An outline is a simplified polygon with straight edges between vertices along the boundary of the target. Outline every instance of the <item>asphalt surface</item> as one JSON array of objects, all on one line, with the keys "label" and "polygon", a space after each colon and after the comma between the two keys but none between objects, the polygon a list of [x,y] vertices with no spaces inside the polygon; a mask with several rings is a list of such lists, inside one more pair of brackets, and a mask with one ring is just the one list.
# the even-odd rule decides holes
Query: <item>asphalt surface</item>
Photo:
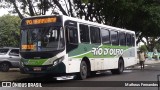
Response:
[{"label": "asphalt surface", "polygon": [[[147,83],[156,83],[157,81],[157,75],[159,75],[160,73],[160,63],[158,62],[155,63],[151,62],[146,62],[145,69],[146,70],[140,70],[140,67],[137,65],[133,67],[126,68],[123,74],[117,75],[112,75],[110,71],[107,71],[100,74],[98,72],[97,75],[93,76],[82,81],[72,80],[65,80],[68,78],[62,77],[57,77],[63,79],[63,81],[61,80],[55,80],[55,78],[45,78],[41,76],[37,76],[23,75],[19,77],[20,73],[15,71],[13,72],[7,72],[8,74],[6,75],[11,75],[12,79],[11,78],[7,80],[11,80],[23,82],[33,82],[31,81],[38,82],[42,82],[42,88],[0,88],[0,90],[83,90],[81,89],[86,90],[158,90],[158,88],[157,86],[151,87],[145,87],[139,86],[133,87],[127,87],[126,88],[125,83],[132,83],[137,84],[146,82]],[[13,79],[14,75],[15,73],[17,77]],[[3,73],[0,73],[0,77],[1,75]],[[110,87],[113,85],[115,87]],[[5,79],[2,80],[5,81]],[[2,81],[1,78],[0,80]],[[3,74],[5,74],[4,72]]]}]

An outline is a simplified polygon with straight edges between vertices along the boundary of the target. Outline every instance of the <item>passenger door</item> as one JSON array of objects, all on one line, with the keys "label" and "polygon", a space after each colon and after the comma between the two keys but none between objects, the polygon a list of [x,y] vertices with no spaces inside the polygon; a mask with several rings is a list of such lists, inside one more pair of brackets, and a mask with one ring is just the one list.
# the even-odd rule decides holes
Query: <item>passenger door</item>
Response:
[{"label": "passenger door", "polygon": [[66,47],[67,51],[68,52],[69,52],[77,48],[78,46],[78,33],[77,28],[73,27],[71,27],[67,26],[66,29],[66,43],[67,49]]}]

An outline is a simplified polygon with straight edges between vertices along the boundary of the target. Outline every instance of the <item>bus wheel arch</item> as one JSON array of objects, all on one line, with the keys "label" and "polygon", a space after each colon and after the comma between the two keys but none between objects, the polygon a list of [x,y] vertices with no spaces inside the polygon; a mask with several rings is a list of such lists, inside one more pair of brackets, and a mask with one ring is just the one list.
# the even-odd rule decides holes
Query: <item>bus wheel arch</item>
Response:
[{"label": "bus wheel arch", "polygon": [[118,61],[118,68],[116,69],[111,69],[112,74],[122,74],[124,70],[125,65],[123,57],[120,57]]},{"label": "bus wheel arch", "polygon": [[90,74],[91,69],[91,65],[88,57],[85,57],[81,60],[84,61],[85,61],[87,65],[88,73],[87,72],[88,75],[87,76],[91,75]]},{"label": "bus wheel arch", "polygon": [[[81,80],[85,79],[90,75],[91,67],[89,59],[87,57],[83,57],[80,65],[80,70],[77,74],[77,79]],[[85,69],[87,70],[84,70]]]}]

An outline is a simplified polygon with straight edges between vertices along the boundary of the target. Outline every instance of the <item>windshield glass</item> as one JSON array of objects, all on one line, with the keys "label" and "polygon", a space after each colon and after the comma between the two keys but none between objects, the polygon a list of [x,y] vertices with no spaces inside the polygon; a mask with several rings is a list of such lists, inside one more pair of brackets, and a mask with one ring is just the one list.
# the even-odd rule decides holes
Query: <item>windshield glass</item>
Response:
[{"label": "windshield glass", "polygon": [[22,30],[21,33],[21,50],[24,51],[50,51],[63,49],[64,45],[64,42],[63,31],[61,27],[44,27],[42,28],[38,28],[32,29]]},{"label": "windshield glass", "polygon": [[2,55],[7,54],[7,53],[9,49],[0,49],[0,55]]}]

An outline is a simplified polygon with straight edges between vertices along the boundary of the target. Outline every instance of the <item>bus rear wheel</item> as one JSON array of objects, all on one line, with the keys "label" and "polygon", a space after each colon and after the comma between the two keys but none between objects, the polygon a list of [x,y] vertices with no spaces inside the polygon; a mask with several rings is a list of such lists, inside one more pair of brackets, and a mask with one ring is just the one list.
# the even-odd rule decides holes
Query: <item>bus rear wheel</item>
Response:
[{"label": "bus rear wheel", "polygon": [[88,70],[87,65],[85,61],[82,61],[80,65],[80,71],[77,75],[77,79],[80,80],[86,79],[88,74]]},{"label": "bus rear wheel", "polygon": [[112,74],[119,74],[123,73],[124,69],[124,62],[121,58],[118,63],[118,69],[111,69]]}]

